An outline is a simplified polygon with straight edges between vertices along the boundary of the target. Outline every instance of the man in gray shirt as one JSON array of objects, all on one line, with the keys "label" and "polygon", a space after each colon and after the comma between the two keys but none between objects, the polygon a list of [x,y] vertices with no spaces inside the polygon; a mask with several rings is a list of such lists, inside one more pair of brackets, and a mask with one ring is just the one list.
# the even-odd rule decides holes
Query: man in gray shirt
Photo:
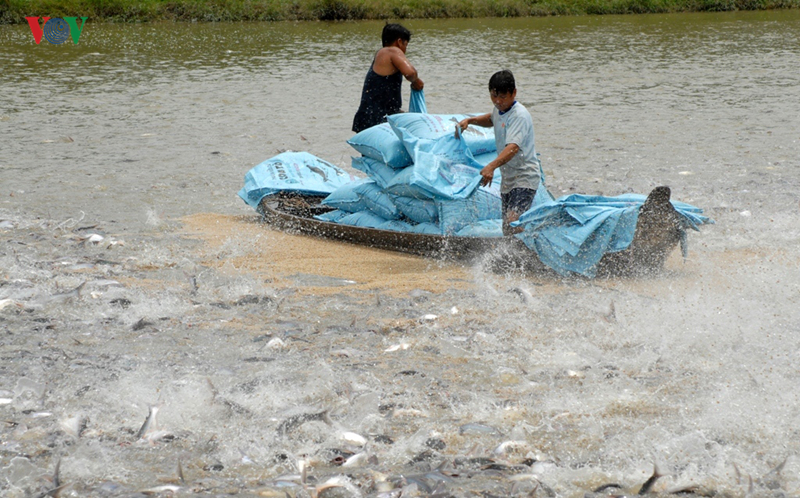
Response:
[{"label": "man in gray shirt", "polygon": [[495,170],[502,167],[501,190],[504,235],[511,235],[521,230],[512,228],[508,225],[530,208],[535,194],[540,182],[540,164],[535,152],[534,130],[531,115],[523,105],[516,101],[516,89],[513,74],[506,69],[496,73],[490,78],[489,85],[490,96],[494,107],[491,113],[465,119],[457,124],[462,132],[471,124],[485,127],[494,126],[498,156],[481,170],[481,185],[491,185]]}]

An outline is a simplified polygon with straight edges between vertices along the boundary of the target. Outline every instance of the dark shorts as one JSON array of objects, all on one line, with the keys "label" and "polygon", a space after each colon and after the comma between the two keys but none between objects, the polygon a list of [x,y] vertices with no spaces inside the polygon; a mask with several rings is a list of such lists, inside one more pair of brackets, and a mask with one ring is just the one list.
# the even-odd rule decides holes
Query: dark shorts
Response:
[{"label": "dark shorts", "polygon": [[532,204],[536,192],[534,189],[526,188],[513,188],[507,193],[501,193],[502,207],[502,212],[504,217],[511,209],[519,216],[529,209]]}]

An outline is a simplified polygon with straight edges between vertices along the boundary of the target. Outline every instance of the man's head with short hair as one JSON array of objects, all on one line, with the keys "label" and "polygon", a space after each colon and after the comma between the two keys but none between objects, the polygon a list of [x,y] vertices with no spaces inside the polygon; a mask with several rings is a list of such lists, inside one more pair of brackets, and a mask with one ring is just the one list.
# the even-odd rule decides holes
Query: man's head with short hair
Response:
[{"label": "man's head with short hair", "polygon": [[500,95],[505,94],[510,94],[516,90],[514,77],[510,70],[501,70],[492,75],[489,81],[489,91]]},{"label": "man's head with short hair", "polygon": [[391,46],[396,40],[400,39],[406,42],[410,42],[411,32],[400,24],[386,24],[383,29],[382,36],[382,44],[384,47]]}]

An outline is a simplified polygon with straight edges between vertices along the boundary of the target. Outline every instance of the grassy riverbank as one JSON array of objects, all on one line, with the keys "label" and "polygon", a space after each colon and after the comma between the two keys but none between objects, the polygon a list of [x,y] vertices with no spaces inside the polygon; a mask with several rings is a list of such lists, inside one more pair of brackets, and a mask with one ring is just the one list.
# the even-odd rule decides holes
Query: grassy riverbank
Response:
[{"label": "grassy riverbank", "polygon": [[0,0],[0,23],[26,23],[25,16],[87,16],[94,21],[127,22],[141,22],[161,20],[189,21],[341,20],[431,18],[466,17],[507,17],[565,15],[654,13],[753,10],[800,8],[800,0]]}]

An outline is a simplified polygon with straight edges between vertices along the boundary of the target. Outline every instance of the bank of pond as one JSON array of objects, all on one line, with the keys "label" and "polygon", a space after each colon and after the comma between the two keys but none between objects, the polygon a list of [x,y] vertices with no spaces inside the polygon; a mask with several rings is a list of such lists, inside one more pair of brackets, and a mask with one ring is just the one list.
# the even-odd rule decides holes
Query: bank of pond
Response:
[{"label": "bank of pond", "polygon": [[51,17],[84,16],[93,21],[117,22],[184,21],[214,22],[223,21],[359,20],[382,19],[449,18],[552,16],[732,11],[800,8],[800,0],[372,0],[0,0],[0,24],[25,24],[28,16],[47,16]]}]

